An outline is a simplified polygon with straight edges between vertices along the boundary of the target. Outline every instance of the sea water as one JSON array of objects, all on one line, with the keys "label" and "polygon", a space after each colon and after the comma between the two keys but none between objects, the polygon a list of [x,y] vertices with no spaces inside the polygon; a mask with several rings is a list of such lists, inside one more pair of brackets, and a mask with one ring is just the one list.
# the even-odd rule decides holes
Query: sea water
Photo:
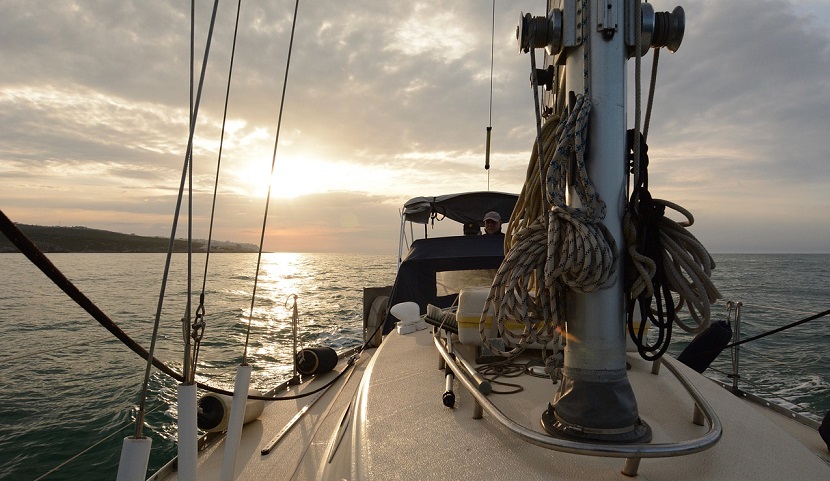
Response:
[{"label": "sea water", "polygon": [[[129,350],[58,289],[20,254],[0,254],[0,373],[0,480],[32,480],[49,473],[44,479],[114,480],[123,437],[132,435],[146,362]],[[249,338],[247,362],[253,366],[252,386],[266,391],[292,375],[292,296],[296,295],[301,345],[328,345],[339,351],[359,345],[362,339],[362,286],[383,286],[393,282],[396,264],[393,256],[263,253],[253,304],[252,297],[257,260],[256,254],[213,254],[209,258],[204,307],[206,324],[198,358],[197,380],[231,391],[236,368],[242,361],[244,339]],[[50,260],[133,339],[147,348],[151,340],[165,260],[165,254],[51,254]],[[181,373],[184,345],[181,319],[187,314],[187,290],[192,293],[191,317],[198,306],[204,275],[205,255],[195,255],[191,267],[193,282],[187,287],[187,255],[175,254],[163,304],[155,356]],[[176,454],[175,397],[177,382],[153,368],[149,389],[145,434],[153,438],[149,471],[154,471]],[[52,473],[53,469],[74,456],[79,456]]]},{"label": "sea water", "polygon": [[[18,253],[0,255],[0,479],[17,480],[107,480],[115,478],[123,437],[135,434],[134,421],[146,363],[122,345]],[[296,294],[302,345],[328,345],[340,351],[359,345],[362,339],[362,287],[390,285],[395,273],[395,256],[264,253],[254,299],[253,294],[256,254],[213,254],[209,259],[204,303],[206,325],[199,355],[197,380],[231,390],[236,367],[242,360],[244,338],[249,337],[247,360],[253,367],[252,385],[266,391],[291,375],[291,305]],[[742,302],[742,337],[755,335],[830,308],[830,255],[714,255],[718,265],[712,276],[725,299]],[[742,385],[817,418],[830,408],[830,365],[822,360],[830,344],[830,320],[826,317],[743,346],[741,357]],[[164,254],[51,254],[50,259],[132,338],[147,348],[150,344],[165,258]],[[184,345],[181,319],[188,313],[187,292],[192,292],[191,316],[197,307],[204,277],[205,255],[193,256],[191,286],[187,282],[187,255],[176,254],[164,299],[155,356],[180,372]],[[175,455],[175,381],[152,369],[144,431],[153,441],[149,471],[154,471]],[[727,352],[712,365],[712,376],[725,378],[731,366]],[[692,337],[676,329],[670,353],[678,354]],[[714,321],[727,315],[724,303],[713,306]]]}]

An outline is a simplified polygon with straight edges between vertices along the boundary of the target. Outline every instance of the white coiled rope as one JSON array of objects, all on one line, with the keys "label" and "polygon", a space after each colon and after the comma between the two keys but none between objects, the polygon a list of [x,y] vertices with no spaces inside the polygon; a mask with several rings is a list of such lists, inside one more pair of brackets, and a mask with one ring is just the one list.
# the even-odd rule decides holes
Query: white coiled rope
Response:
[{"label": "white coiled rope", "polygon": [[[664,278],[670,290],[678,295],[678,302],[673,312],[679,311],[685,304],[695,325],[688,325],[675,315],[673,322],[688,333],[699,333],[709,327],[711,320],[710,305],[722,297],[709,277],[716,264],[706,249],[686,228],[693,224],[694,218],[690,212],[677,204],[661,199],[650,199],[654,204],[675,210],[685,217],[686,221],[678,223],[664,215],[656,222],[662,249],[661,256]],[[628,246],[628,260],[634,271],[628,274],[628,295],[632,302],[642,296],[650,299],[654,294],[653,280],[657,272],[656,261],[637,251],[637,226],[631,211],[627,211],[623,220],[624,237]],[[641,50],[638,46],[635,50],[635,119],[632,167],[634,187],[638,188],[642,184],[641,173],[640,114],[641,110],[640,75]],[[654,49],[652,71],[644,126],[642,134],[643,138],[647,137],[656,83],[659,49]],[[635,45],[641,45],[641,6],[639,0],[635,4]]]},{"label": "white coiled rope", "polygon": [[689,333],[698,333],[706,329],[711,321],[710,306],[722,297],[710,277],[716,263],[706,249],[685,227],[692,225],[693,219],[692,214],[676,204],[663,200],[656,200],[686,215],[689,223],[677,223],[665,217],[661,221],[661,240],[664,248],[663,263],[665,273],[670,289],[679,295],[678,310],[685,304],[690,315],[697,325],[691,327],[676,317],[675,322],[680,328]]},{"label": "white coiled rope", "polygon": [[[606,287],[612,283],[617,261],[615,242],[602,222],[607,208],[588,177],[584,160],[585,136],[591,104],[584,96],[578,95],[569,116],[561,121],[555,117],[548,120],[541,130],[542,151],[553,153],[546,169],[545,189],[550,210],[544,213],[540,185],[538,141],[534,145],[523,189],[508,225],[505,244],[507,253],[496,275],[484,307],[479,326],[484,346],[505,357],[515,356],[530,343],[545,345],[549,342],[559,343],[559,328],[565,321],[565,295],[567,291],[589,292]],[[486,315],[492,308],[499,335],[514,348],[504,351],[493,347],[486,337]],[[580,203],[579,208],[567,205],[565,199],[570,156],[575,155],[575,191]],[[514,334],[505,326],[510,321],[524,326],[521,334]]]}]

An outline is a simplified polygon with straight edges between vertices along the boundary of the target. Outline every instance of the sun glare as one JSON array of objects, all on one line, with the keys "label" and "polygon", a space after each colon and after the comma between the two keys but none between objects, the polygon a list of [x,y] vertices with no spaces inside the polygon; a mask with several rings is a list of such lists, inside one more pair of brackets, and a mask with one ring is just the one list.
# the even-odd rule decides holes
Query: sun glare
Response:
[{"label": "sun glare", "polygon": [[[379,186],[387,185],[390,177],[393,173],[384,168],[373,168],[353,163],[324,161],[310,155],[293,154],[277,161],[271,181],[271,198],[289,199],[312,194],[337,191],[349,191],[376,192]],[[270,163],[261,162],[237,171],[238,182],[247,195],[263,198],[268,194]]]},{"label": "sun glare", "polygon": [[238,181],[245,192],[250,196],[263,198],[267,195],[270,184],[272,198],[279,198],[288,199],[321,191],[318,176],[314,172],[319,170],[324,176],[325,170],[319,167],[320,162],[308,158],[295,156],[278,160],[274,168],[273,176],[269,177],[270,171],[270,161],[255,161],[237,173]]},{"label": "sun glare", "polygon": [[271,194],[273,198],[289,199],[322,191],[321,179],[325,179],[326,171],[320,167],[321,162],[312,159],[301,157],[296,157],[292,159],[287,159],[283,162],[276,165],[272,180]]}]

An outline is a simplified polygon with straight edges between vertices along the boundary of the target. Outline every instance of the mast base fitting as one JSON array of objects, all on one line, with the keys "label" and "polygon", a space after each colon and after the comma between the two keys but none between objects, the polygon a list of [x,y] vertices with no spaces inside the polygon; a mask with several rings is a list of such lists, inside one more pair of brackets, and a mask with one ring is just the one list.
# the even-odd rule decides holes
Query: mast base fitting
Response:
[{"label": "mast base fitting", "polygon": [[611,429],[592,428],[570,424],[558,417],[554,405],[548,404],[548,409],[542,413],[541,422],[547,433],[556,438],[578,441],[590,441],[602,443],[649,443],[652,439],[652,431],[649,425],[639,417],[633,425],[627,427]]}]

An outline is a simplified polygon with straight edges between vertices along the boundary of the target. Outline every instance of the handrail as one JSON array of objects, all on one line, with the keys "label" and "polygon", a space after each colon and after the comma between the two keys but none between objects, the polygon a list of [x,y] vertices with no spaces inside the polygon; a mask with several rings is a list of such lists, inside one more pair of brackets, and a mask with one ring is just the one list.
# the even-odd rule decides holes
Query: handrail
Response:
[{"label": "handrail", "polygon": [[544,448],[566,453],[596,456],[628,458],[627,467],[630,461],[634,464],[641,458],[677,457],[697,453],[708,449],[718,442],[722,435],[722,426],[717,416],[709,404],[673,364],[673,360],[668,362],[664,357],[662,361],[688,392],[706,420],[710,428],[702,437],[676,443],[647,444],[643,443],[626,444],[581,442],[558,438],[534,431],[515,422],[506,415],[487,397],[477,389],[466,373],[452,358],[441,340],[433,336],[437,350],[462,384],[482,408],[504,427],[524,440]]}]

